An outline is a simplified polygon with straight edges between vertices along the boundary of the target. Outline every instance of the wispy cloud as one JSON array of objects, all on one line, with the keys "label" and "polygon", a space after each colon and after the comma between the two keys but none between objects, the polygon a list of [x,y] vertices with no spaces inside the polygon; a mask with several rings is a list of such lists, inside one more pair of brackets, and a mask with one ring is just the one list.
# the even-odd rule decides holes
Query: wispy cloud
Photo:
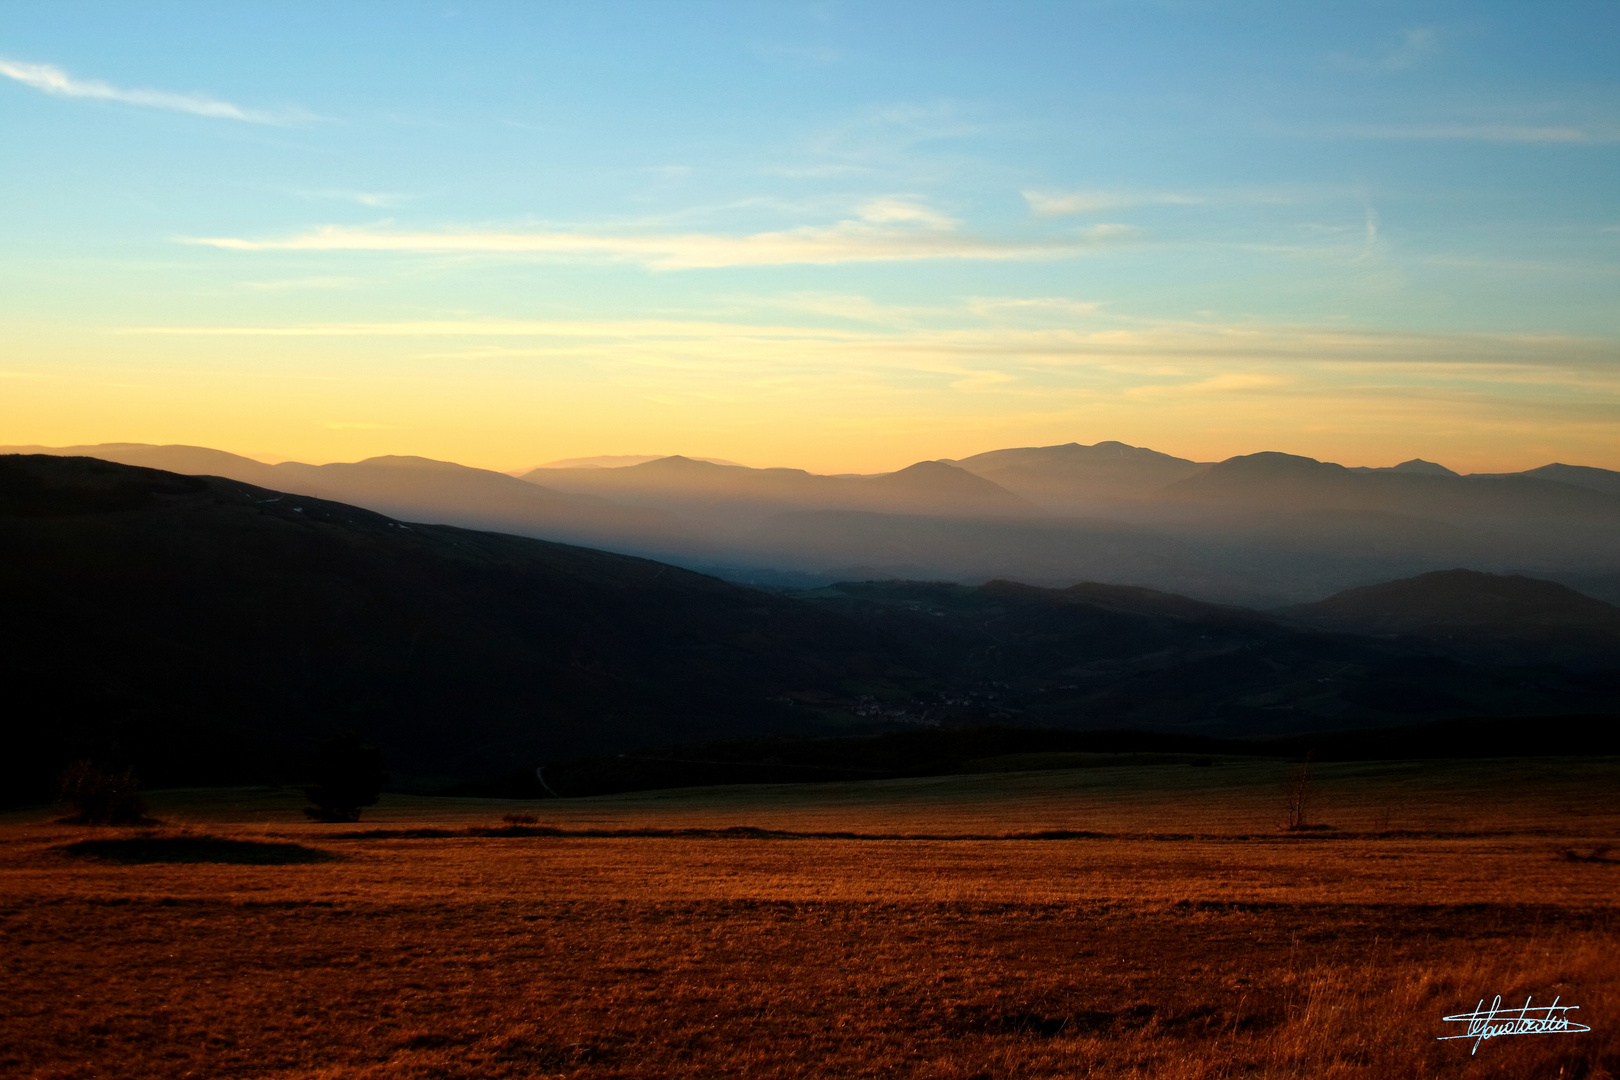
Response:
[{"label": "wispy cloud", "polygon": [[847,163],[818,163],[799,166],[771,166],[760,169],[763,174],[793,179],[823,179],[871,173],[876,170],[869,166]]},{"label": "wispy cloud", "polygon": [[1433,28],[1415,27],[1405,31],[1397,45],[1385,52],[1382,59],[1383,65],[1387,70],[1402,70],[1414,67],[1434,51],[1438,38],[1437,32]]},{"label": "wispy cloud", "polygon": [[1095,213],[1101,211],[1147,205],[1194,205],[1205,201],[1199,197],[1173,193],[1104,191],[1092,190],[1058,192],[1026,190],[1021,193],[1032,211],[1039,216],[1060,216]]},{"label": "wispy cloud", "polygon": [[902,198],[882,198],[870,201],[860,208],[859,215],[862,220],[877,223],[908,223],[943,230],[955,228],[958,222],[918,202]]},{"label": "wispy cloud", "polygon": [[1601,130],[1565,125],[1535,125],[1475,123],[1451,123],[1447,124],[1413,124],[1349,125],[1294,132],[1303,135],[1319,137],[1342,137],[1372,139],[1430,141],[1469,141],[1540,144],[1594,144],[1620,141],[1620,129]]},{"label": "wispy cloud", "polygon": [[52,65],[0,59],[0,74],[38,90],[58,96],[108,101],[143,107],[156,108],[211,118],[258,124],[281,125],[308,118],[298,115],[246,109],[229,102],[203,96],[148,89],[124,89],[96,80],[79,80]]},{"label": "wispy cloud", "polygon": [[905,326],[915,325],[919,319],[940,316],[943,310],[937,306],[901,305],[882,303],[860,295],[808,292],[799,292],[759,298],[745,298],[750,306],[791,310],[856,322],[878,325]]},{"label": "wispy cloud", "polygon": [[1540,275],[1561,274],[1604,276],[1613,276],[1620,273],[1620,265],[1588,262],[1559,262],[1539,260],[1521,260],[1464,256],[1433,255],[1423,259],[1426,264],[1468,269],[1499,271]]},{"label": "wispy cloud", "polygon": [[1141,398],[1195,396],[1200,395],[1257,393],[1289,387],[1295,380],[1282,375],[1239,371],[1221,373],[1192,381],[1171,382],[1138,386],[1124,391],[1125,396]]},{"label": "wispy cloud", "polygon": [[1397,39],[1372,58],[1339,53],[1329,56],[1329,62],[1343,70],[1364,74],[1401,71],[1416,67],[1434,53],[1439,41],[1439,34],[1435,29],[1427,27],[1414,27],[1403,31]]},{"label": "wispy cloud", "polygon": [[[340,356],[411,356],[502,365],[503,377],[546,379],[563,363],[600,387],[616,413],[639,402],[674,404],[702,410],[722,427],[741,410],[755,420],[791,427],[812,415],[845,434],[867,423],[891,435],[898,417],[960,435],[963,424],[1004,425],[1007,439],[1050,420],[1069,427],[1085,418],[1172,438],[1227,428],[1249,449],[1277,430],[1318,437],[1326,430],[1421,431],[1437,412],[1485,437],[1499,437],[1506,419],[1579,432],[1595,446],[1611,446],[1620,417],[1620,341],[1550,336],[1376,333],[1257,323],[1141,323],[1115,318],[1101,325],[1023,325],[844,327],[667,320],[489,321],[129,328],[166,355],[188,337],[207,355],[225,339],[307,340],[312,352]],[[342,415],[347,423],[375,422],[362,406]],[[965,395],[984,403],[982,411],[964,414],[959,405]]]},{"label": "wispy cloud", "polygon": [[1141,361],[1220,360],[1243,359],[1251,364],[1311,362],[1434,369],[1591,368],[1620,388],[1620,378],[1614,375],[1620,340],[1559,335],[1376,332],[1263,323],[1143,322],[1116,319],[1095,327],[909,327],[883,330],[691,319],[592,320],[514,320],[484,319],[242,326],[153,325],[125,327],[115,332],[123,335],[193,337],[367,337],[382,338],[553,339],[566,349],[575,341],[622,344],[634,354],[650,342],[683,343],[698,355],[723,356],[733,342],[739,360],[756,363],[764,349],[809,346],[811,355],[833,358],[825,349],[881,349],[893,357],[915,357],[932,351],[954,355],[1012,356],[1043,366],[1116,358],[1136,365]]},{"label": "wispy cloud", "polygon": [[324,189],[297,192],[300,197],[312,200],[330,200],[354,203],[373,208],[389,208],[401,206],[410,201],[412,196],[402,193],[393,192],[346,190],[341,189]]},{"label": "wispy cloud", "polygon": [[764,61],[784,61],[798,64],[824,66],[836,64],[846,57],[842,50],[826,46],[809,44],[758,43],[750,46],[750,51]]},{"label": "wispy cloud", "polygon": [[326,290],[351,288],[361,283],[359,279],[351,277],[329,276],[308,277],[240,282],[239,287],[247,290],[272,292],[295,290]]},{"label": "wispy cloud", "polygon": [[1099,303],[1059,297],[1038,297],[1028,298],[1006,297],[977,297],[969,301],[968,309],[971,313],[984,317],[993,317],[1024,314],[1069,316],[1076,315],[1093,315],[1101,308]]},{"label": "wispy cloud", "polygon": [[880,302],[860,295],[808,292],[799,292],[761,297],[741,297],[741,302],[751,308],[792,310],[857,322],[905,329],[960,324],[964,315],[981,320],[1027,324],[1038,322],[1066,321],[1078,316],[1094,316],[1102,309],[1099,303],[1060,297],[971,297],[925,305],[905,305]]},{"label": "wispy cloud", "polygon": [[921,204],[899,199],[882,199],[864,205],[856,218],[825,225],[743,235],[703,233],[630,235],[566,231],[506,232],[478,231],[412,232],[329,226],[282,238],[203,237],[187,242],[235,251],[304,251],[514,255],[562,258],[591,257],[631,262],[657,270],[944,259],[985,260],[1031,260],[1061,258],[1129,239],[1134,231],[1129,226],[1104,224],[1052,240],[1015,242],[979,238],[963,232],[956,221]]},{"label": "wispy cloud", "polygon": [[1369,205],[1364,210],[1363,247],[1359,260],[1363,261],[1370,258],[1375,254],[1379,241],[1379,232],[1381,220],[1377,210]]}]

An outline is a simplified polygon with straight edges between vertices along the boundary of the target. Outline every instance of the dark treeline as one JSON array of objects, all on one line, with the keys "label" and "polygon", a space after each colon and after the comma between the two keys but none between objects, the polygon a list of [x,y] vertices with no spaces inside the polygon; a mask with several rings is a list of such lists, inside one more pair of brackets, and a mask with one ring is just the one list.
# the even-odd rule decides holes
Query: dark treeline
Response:
[{"label": "dark treeline", "polygon": [[1504,718],[1470,717],[1390,728],[1328,732],[1272,738],[1225,738],[1153,731],[1075,731],[998,727],[895,732],[861,738],[735,740],[557,761],[538,770],[457,785],[453,793],[508,798],[565,798],[688,786],[869,780],[1052,768],[1092,767],[1153,762],[1212,767],[1221,758],[1269,758],[1286,760],[1349,761],[1620,754],[1620,715]]}]

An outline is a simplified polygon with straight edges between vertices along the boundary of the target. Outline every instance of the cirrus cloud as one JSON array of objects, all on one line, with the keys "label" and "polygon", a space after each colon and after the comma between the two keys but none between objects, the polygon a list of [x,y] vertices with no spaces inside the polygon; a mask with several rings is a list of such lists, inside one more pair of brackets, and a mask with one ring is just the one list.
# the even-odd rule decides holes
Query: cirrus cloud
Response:
[{"label": "cirrus cloud", "polygon": [[65,97],[110,101],[136,106],[162,109],[210,118],[257,124],[278,125],[289,123],[299,118],[291,114],[246,109],[229,102],[203,96],[148,89],[125,89],[97,80],[81,80],[52,65],[0,59],[0,75],[49,94]]},{"label": "cirrus cloud", "polygon": [[1105,191],[1061,191],[1057,192],[1026,190],[1021,193],[1034,214],[1041,216],[1062,216],[1094,213],[1106,210],[1153,205],[1196,205],[1205,201],[1199,197],[1172,193]]},{"label": "cirrus cloud", "polygon": [[191,237],[190,243],[237,251],[369,252],[510,255],[558,258],[591,257],[636,263],[658,270],[945,259],[988,260],[1039,260],[1073,256],[1101,245],[1129,240],[1135,231],[1125,225],[1101,224],[1058,238],[1030,241],[1002,241],[976,237],[962,231],[955,221],[925,207],[898,200],[881,200],[865,205],[859,217],[826,226],[808,226],[742,235],[706,233],[660,234],[616,234],[576,231],[401,231],[328,225],[283,238]]}]

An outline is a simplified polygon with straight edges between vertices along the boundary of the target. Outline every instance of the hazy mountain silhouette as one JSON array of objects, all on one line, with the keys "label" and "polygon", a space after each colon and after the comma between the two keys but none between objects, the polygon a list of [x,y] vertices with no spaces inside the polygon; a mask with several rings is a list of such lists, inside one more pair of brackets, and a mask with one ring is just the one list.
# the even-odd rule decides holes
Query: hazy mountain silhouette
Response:
[{"label": "hazy mountain silhouette", "polygon": [[157,445],[137,443],[105,443],[101,444],[58,447],[30,446],[0,446],[0,454],[83,456],[135,466],[190,475],[215,475],[269,487],[286,482],[286,475],[277,471],[275,466],[242,456],[208,448],[185,445]]},{"label": "hazy mountain silhouette", "polygon": [[1039,511],[1035,504],[980,476],[942,461],[924,461],[892,473],[849,481],[868,499],[870,507],[892,513],[935,514],[963,517],[1039,516]]},{"label": "hazy mountain silhouette", "polygon": [[673,456],[629,466],[533,469],[522,478],[418,458],[377,458],[350,464],[273,466],[200,448],[117,445],[81,449],[116,461],[217,475],[358,505],[407,520],[437,522],[573,542],[662,559],[740,580],[798,584],[870,576],[983,582],[997,577],[1061,587],[1082,579],[1149,586],[1216,600],[1266,607],[1313,600],[1344,589],[1455,567],[1556,578],[1603,598],[1620,600],[1620,495],[1608,489],[1620,472],[1554,464],[1522,474],[1460,476],[1439,464],[1415,459],[1387,469],[1352,468],[1276,452],[1241,456],[1209,466],[1119,443],[994,450],[957,462],[925,462],[879,476],[819,475],[796,469],[757,469]]},{"label": "hazy mountain silhouette", "polygon": [[[1313,520],[1327,514],[1365,536],[1365,549],[1429,562],[1411,569],[1439,569],[1460,564],[1486,570],[1529,569],[1541,574],[1612,570],[1620,560],[1620,547],[1614,539],[1620,526],[1620,496],[1525,474],[1457,476],[1423,471],[1378,470],[1360,471],[1295,455],[1265,453],[1231,458],[1163,489],[1153,501],[1186,531],[1305,552],[1317,548],[1307,537]],[[1438,526],[1462,530],[1453,544],[1436,545]]]},{"label": "hazy mountain silhouette", "polygon": [[1460,524],[1484,523],[1522,525],[1544,524],[1550,517],[1604,527],[1620,526],[1620,498],[1553,480],[1522,474],[1465,477],[1446,471],[1396,469],[1359,471],[1297,455],[1268,452],[1230,458],[1165,487],[1157,496],[1160,500],[1252,509],[1297,511],[1307,509],[1364,510],[1401,514]]},{"label": "hazy mountain silhouette", "polygon": [[1124,500],[1139,500],[1176,481],[1192,475],[1205,467],[1196,462],[1113,441],[1087,446],[1076,443],[1054,446],[994,450],[950,463],[996,483],[1054,512],[1095,514],[1100,506]]},{"label": "hazy mountain silhouette", "polygon": [[275,467],[284,475],[280,487],[359,505],[399,518],[559,539],[625,545],[669,542],[685,535],[681,521],[669,514],[643,508],[623,506],[591,496],[556,491],[500,473],[417,457],[385,456],[354,463],[337,463],[315,466],[287,462]]},{"label": "hazy mountain silhouette", "polygon": [[1556,481],[1620,496],[1620,472],[1597,468],[1555,463],[1526,471],[1521,475]]},{"label": "hazy mountain silhouette", "polygon": [[[1090,729],[1127,727],[1227,735],[1322,730],[1452,716],[1601,712],[1620,702],[1614,663],[1572,667],[1524,645],[1511,666],[1481,661],[1413,633],[1384,638],[1304,627],[1300,612],[1286,619],[1140,588],[1089,584],[1054,590],[996,581],[982,586],[868,581],[787,596],[755,591],[651,561],[535,540],[435,525],[410,525],[347,505],[211,477],[184,476],[79,457],[0,456],[0,581],[8,612],[0,628],[0,673],[9,691],[0,791],[39,795],[64,761],[88,755],[134,762],[151,784],[287,778],[302,748],[337,728],[357,728],[389,750],[391,770],[420,787],[511,771],[520,776],[552,758],[742,735],[815,734],[899,726],[1002,723]],[[1498,581],[1478,575],[1450,580],[1487,626]],[[1511,629],[1524,604],[1505,608]]]},{"label": "hazy mountain silhouette", "polygon": [[920,462],[896,472],[871,476],[820,475],[788,468],[755,469],[674,456],[628,467],[608,469],[538,469],[524,475],[524,479],[566,491],[593,494],[665,509],[701,510],[708,517],[719,511],[726,522],[754,521],[764,514],[787,510],[857,510],[966,518],[979,517],[1042,516],[1038,506],[972,473],[941,461]]},{"label": "hazy mountain silhouette", "polygon": [[852,511],[809,511],[774,515],[764,520],[743,538],[737,555],[761,558],[768,552],[775,565],[817,571],[835,578],[943,579],[971,583],[1004,578],[1042,585],[1066,585],[1078,579],[1124,584],[1151,582],[1155,587],[1221,596],[1245,596],[1253,591],[1254,572],[1230,566],[1220,557],[1147,527],[1109,519],[1007,520],[909,516]]},{"label": "hazy mountain silhouette", "polygon": [[[572,468],[616,468],[642,464],[672,456],[665,454],[651,455],[600,455],[574,458],[560,459],[546,463],[537,467],[541,469]],[[739,464],[725,459],[693,456],[689,459],[721,465],[736,466]],[[521,469],[513,471],[512,475],[521,476],[535,469]]]},{"label": "hazy mountain silhouette", "polygon": [[1385,468],[1365,467],[1354,467],[1351,471],[1362,472],[1385,472],[1420,475],[1443,476],[1460,476],[1456,472],[1440,464],[1422,459],[1411,459],[1393,466]]},{"label": "hazy mountain silhouette", "polygon": [[134,444],[105,444],[51,449],[32,447],[0,448],[0,453],[42,453],[89,456],[131,465],[194,475],[219,476],[278,490],[353,504],[410,521],[441,523],[613,547],[647,548],[675,544],[686,538],[682,522],[669,514],[556,491],[503,474],[420,457],[384,456],[358,462],[313,465],[290,461],[271,466],[248,458],[199,447]]}]

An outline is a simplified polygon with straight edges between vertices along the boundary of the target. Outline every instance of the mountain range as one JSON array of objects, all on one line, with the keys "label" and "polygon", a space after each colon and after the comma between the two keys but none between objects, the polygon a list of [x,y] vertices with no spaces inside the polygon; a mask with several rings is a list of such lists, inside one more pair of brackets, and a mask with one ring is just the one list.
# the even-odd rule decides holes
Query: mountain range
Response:
[{"label": "mountain range", "polygon": [[1085,581],[1058,590],[1011,582],[863,581],[796,590],[756,590],[657,561],[524,537],[398,520],[358,507],[213,476],[185,475],[84,457],[0,455],[0,586],[9,606],[0,630],[0,673],[10,691],[0,788],[12,802],[42,796],[64,762],[85,756],[133,763],[151,783],[209,783],[294,777],[311,743],[336,729],[357,728],[386,748],[398,785],[433,791],[570,757],[716,739],[1004,725],[1082,730],[1130,728],[1212,736],[1284,735],[1465,716],[1620,712],[1620,609],[1552,582],[1454,570],[1344,594],[1270,613],[1137,587]]},{"label": "mountain range", "polygon": [[345,464],[264,463],[204,448],[123,444],[55,448],[9,447],[0,452],[75,454],[195,475],[211,475],[364,507],[397,518],[545,538],[659,559],[748,584],[814,585],[850,578],[941,579],[970,583],[1006,578],[1055,588],[1085,580],[1154,587],[1214,601],[1269,607],[1309,602],[1340,590],[1457,566],[1560,580],[1601,599],[1620,600],[1620,472],[1557,463],[1515,474],[1459,475],[1437,463],[1414,460],[1386,469],[1352,468],[1272,451],[1201,463],[1115,442],[997,450],[954,461],[927,461],[879,475],[819,475],[796,469],[760,469],[679,455],[616,465],[613,459],[578,459],[511,475],[415,457],[383,457]]}]

